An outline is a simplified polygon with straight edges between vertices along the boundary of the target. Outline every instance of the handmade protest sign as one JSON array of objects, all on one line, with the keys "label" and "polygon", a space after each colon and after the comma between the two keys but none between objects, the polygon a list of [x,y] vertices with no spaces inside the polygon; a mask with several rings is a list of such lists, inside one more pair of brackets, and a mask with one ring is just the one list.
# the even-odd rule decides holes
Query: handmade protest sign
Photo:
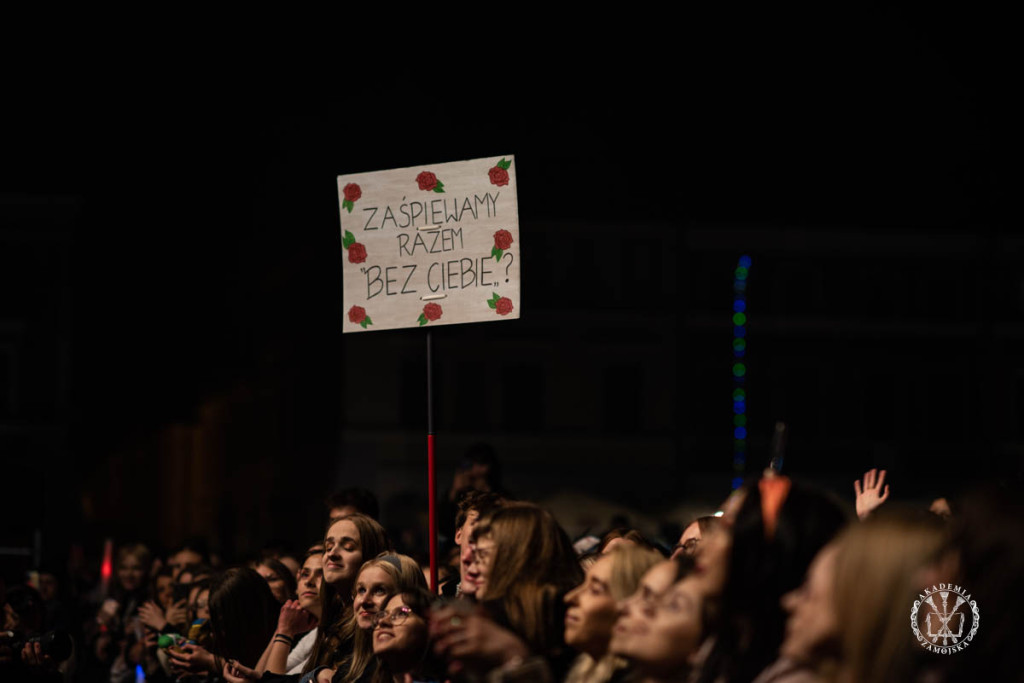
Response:
[{"label": "handmade protest sign", "polygon": [[513,156],[507,156],[338,176],[343,262],[344,333],[352,332],[515,319],[520,313],[520,273],[517,199]]}]

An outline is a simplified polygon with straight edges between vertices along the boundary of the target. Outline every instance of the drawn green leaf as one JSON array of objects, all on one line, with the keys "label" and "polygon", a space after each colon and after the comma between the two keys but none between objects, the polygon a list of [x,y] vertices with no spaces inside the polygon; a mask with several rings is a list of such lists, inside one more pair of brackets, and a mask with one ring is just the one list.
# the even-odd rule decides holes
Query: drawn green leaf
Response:
[{"label": "drawn green leaf", "polygon": [[492,300],[496,302],[502,297],[496,292],[494,292],[493,295]]},{"label": "drawn green leaf", "polygon": [[489,308],[494,309],[496,308],[496,301],[492,299],[491,300],[487,300],[487,305],[488,303]]},{"label": "drawn green leaf", "polygon": [[491,256],[492,255],[495,257],[496,261],[500,261],[503,251],[496,246],[492,248]]},{"label": "drawn green leaf", "polygon": [[348,249],[356,241],[354,235],[350,232],[346,230],[344,233],[343,242],[343,248]]},{"label": "drawn green leaf", "polygon": [[420,314],[419,319],[418,317],[419,325],[421,326],[427,324],[427,319],[424,314]]},{"label": "drawn green leaf", "polygon": [[437,193],[444,193],[444,184],[439,179],[433,191]]},{"label": "drawn green leaf", "polygon": [[511,162],[503,158],[501,161],[499,161],[497,165],[501,168],[505,170],[509,169],[511,165]]},{"label": "drawn green leaf", "polygon": [[364,320],[364,321],[367,325],[374,324],[369,316],[366,316]]}]

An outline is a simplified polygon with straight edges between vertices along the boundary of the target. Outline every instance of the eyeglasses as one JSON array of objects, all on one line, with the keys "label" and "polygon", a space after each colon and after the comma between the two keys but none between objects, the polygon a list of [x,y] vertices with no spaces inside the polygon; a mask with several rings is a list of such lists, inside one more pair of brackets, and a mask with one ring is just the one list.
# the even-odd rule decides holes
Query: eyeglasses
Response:
[{"label": "eyeglasses", "polygon": [[400,626],[405,622],[409,615],[413,613],[413,610],[407,606],[402,606],[389,611],[379,611],[372,616],[373,628],[379,627],[382,623],[386,622],[393,626]]},{"label": "eyeglasses", "polygon": [[696,551],[698,545],[701,539],[697,538],[692,538],[683,543],[678,543],[673,546],[673,553],[677,550],[682,550],[685,555],[693,555]]}]

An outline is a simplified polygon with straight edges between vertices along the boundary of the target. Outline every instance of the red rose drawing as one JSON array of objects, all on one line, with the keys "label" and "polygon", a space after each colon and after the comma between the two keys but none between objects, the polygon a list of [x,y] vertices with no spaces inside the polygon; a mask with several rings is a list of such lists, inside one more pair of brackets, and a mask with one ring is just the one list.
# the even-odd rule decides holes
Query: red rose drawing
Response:
[{"label": "red rose drawing", "polygon": [[360,243],[356,242],[348,246],[348,262],[357,264],[365,261],[367,257],[366,247]]},{"label": "red rose drawing", "polygon": [[420,190],[431,191],[437,187],[438,181],[434,173],[428,171],[424,171],[417,175],[416,179]]},{"label": "red rose drawing", "polygon": [[429,303],[424,306],[423,315],[428,321],[435,321],[441,318],[442,313],[442,309],[440,305],[435,303]]},{"label": "red rose drawing", "polygon": [[509,249],[513,241],[511,233],[506,230],[499,230],[494,235],[495,247],[503,251]]},{"label": "red rose drawing", "polygon": [[497,314],[505,316],[513,310],[513,306],[511,300],[506,297],[500,297],[495,303],[495,307]]},{"label": "red rose drawing", "polygon": [[506,169],[502,168],[499,166],[495,166],[488,171],[489,176],[491,183],[497,186],[506,186],[509,182],[509,175]]},{"label": "red rose drawing", "polygon": [[350,202],[353,202],[361,198],[361,189],[359,185],[354,183],[348,183],[343,189],[344,199]]},{"label": "red rose drawing", "polygon": [[350,322],[357,324],[361,323],[366,317],[366,312],[364,308],[359,306],[353,306],[349,311],[348,315]]}]

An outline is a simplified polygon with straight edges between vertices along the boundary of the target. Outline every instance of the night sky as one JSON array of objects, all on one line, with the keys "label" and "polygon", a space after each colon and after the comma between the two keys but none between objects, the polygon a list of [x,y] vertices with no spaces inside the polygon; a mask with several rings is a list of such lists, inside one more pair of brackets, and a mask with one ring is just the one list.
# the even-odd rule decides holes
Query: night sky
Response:
[{"label": "night sky", "polygon": [[[767,231],[795,228],[821,233],[958,235],[1003,239],[1017,231],[1015,116],[1009,105],[1020,78],[1011,73],[1005,17],[907,3],[883,8],[840,7],[746,16],[681,19],[678,31],[631,32],[627,47],[621,36],[561,32],[550,26],[540,36],[509,41],[507,60],[498,65],[451,46],[439,50],[430,75],[392,57],[358,76],[341,67],[313,99],[272,90],[240,97],[197,68],[193,86],[97,84],[89,97],[14,98],[5,106],[0,195],[56,205],[70,200],[73,228],[66,272],[71,298],[67,444],[79,476],[87,477],[111,457],[171,423],[192,421],[205,398],[257,383],[261,372],[296,378],[291,385],[324,398],[322,412],[298,420],[330,422],[343,402],[321,376],[344,378],[336,175],[512,153],[516,158],[524,262],[524,312],[564,309],[567,291],[546,291],[531,285],[530,231],[564,222],[621,226],[662,225],[680,231],[728,226]],[[1020,291],[997,291],[1013,317],[1020,314]],[[36,267],[26,262],[5,283],[34,282]],[[457,344],[460,334],[499,335],[501,330],[462,333],[451,327],[442,338]],[[614,320],[616,311],[584,306],[594,316]],[[617,233],[602,233],[598,259]],[[339,61],[355,53],[339,46]],[[1020,372],[1020,351],[1009,363]]]}]

